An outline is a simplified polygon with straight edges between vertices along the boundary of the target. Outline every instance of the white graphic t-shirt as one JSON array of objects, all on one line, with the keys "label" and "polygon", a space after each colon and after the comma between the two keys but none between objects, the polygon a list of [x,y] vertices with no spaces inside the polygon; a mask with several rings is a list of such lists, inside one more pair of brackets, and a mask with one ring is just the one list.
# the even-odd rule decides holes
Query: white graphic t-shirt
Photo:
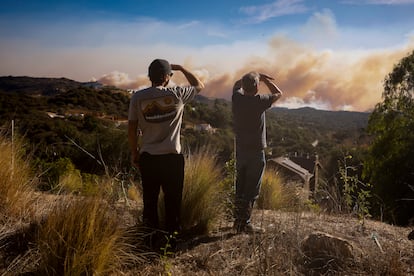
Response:
[{"label": "white graphic t-shirt", "polygon": [[181,87],[176,87],[151,87],[138,91],[132,96],[129,109],[129,115],[128,119],[132,121],[138,120],[138,126],[142,132],[142,143],[140,152],[146,152],[153,154],[181,153],[180,132],[182,121],[182,117],[185,104],[193,99],[198,92],[193,86]]}]

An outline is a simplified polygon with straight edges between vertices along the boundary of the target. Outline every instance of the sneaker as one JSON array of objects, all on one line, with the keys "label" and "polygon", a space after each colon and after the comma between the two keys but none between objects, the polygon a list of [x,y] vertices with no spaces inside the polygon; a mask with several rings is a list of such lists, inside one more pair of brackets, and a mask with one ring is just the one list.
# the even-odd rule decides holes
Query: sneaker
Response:
[{"label": "sneaker", "polygon": [[251,225],[252,224],[247,224],[247,226],[246,224],[242,230],[244,232],[248,234],[263,234],[265,232],[264,228],[259,227]]},{"label": "sneaker", "polygon": [[235,223],[233,227],[237,233],[257,234],[261,234],[265,232],[265,231],[263,228],[254,226],[252,224],[248,223],[243,224]]}]

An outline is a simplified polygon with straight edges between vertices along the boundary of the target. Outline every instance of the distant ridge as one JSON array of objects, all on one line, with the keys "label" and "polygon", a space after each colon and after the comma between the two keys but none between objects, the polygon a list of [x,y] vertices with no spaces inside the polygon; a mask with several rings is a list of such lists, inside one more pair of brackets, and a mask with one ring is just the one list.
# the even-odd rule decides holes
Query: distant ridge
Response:
[{"label": "distant ridge", "polygon": [[361,113],[370,114],[370,112],[353,111],[343,110],[339,110],[335,111],[318,109],[312,107],[304,106],[306,107],[292,108],[291,109],[284,107],[277,107],[277,106],[271,109],[284,110],[289,110],[294,112],[305,113],[311,113],[315,111],[329,113],[333,112],[344,113]]},{"label": "distant ridge", "polygon": [[34,95],[32,94],[48,96],[53,95],[75,88],[82,86],[94,87],[95,85],[101,87],[102,84],[95,82],[80,82],[65,78],[64,77],[60,78],[34,77],[20,76],[2,76],[0,79],[0,91],[6,93],[20,93]]},{"label": "distant ridge", "polygon": [[320,110],[310,107],[305,107],[294,109],[290,109],[278,107],[273,107],[270,111],[276,118],[284,120],[294,121],[302,125],[307,125],[309,128],[316,124],[326,129],[336,130],[341,129],[346,129],[350,128],[355,129],[362,129],[367,127],[369,117],[371,113],[367,112],[345,111],[336,111]]}]

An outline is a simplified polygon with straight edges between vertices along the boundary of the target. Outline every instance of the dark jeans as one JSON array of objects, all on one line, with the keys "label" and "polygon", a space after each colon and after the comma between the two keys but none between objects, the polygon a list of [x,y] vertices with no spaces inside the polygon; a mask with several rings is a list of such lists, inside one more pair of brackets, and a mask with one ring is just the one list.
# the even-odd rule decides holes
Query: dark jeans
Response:
[{"label": "dark jeans", "polygon": [[263,150],[253,151],[248,151],[238,150],[236,153],[236,169],[237,173],[236,178],[235,219],[237,223],[242,224],[250,223],[251,212],[255,201],[259,195],[262,179],[266,164],[265,155]]},{"label": "dark jeans", "polygon": [[180,230],[180,214],[184,176],[184,158],[182,154],[175,154],[153,155],[145,152],[140,155],[139,163],[142,180],[144,209],[143,212],[143,219],[146,226],[157,229],[159,228],[158,205],[158,199],[161,187],[164,193],[165,213],[165,230],[171,233]]}]

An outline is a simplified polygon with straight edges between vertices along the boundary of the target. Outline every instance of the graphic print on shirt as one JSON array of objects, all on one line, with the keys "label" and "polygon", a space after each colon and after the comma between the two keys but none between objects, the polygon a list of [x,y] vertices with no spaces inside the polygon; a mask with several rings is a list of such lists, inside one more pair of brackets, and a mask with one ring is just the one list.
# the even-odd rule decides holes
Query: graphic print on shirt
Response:
[{"label": "graphic print on shirt", "polygon": [[154,123],[158,123],[172,120],[176,116],[177,112],[176,106],[178,102],[176,98],[172,96],[163,96],[165,97],[154,98],[141,101],[141,108],[144,117],[147,122]]}]

